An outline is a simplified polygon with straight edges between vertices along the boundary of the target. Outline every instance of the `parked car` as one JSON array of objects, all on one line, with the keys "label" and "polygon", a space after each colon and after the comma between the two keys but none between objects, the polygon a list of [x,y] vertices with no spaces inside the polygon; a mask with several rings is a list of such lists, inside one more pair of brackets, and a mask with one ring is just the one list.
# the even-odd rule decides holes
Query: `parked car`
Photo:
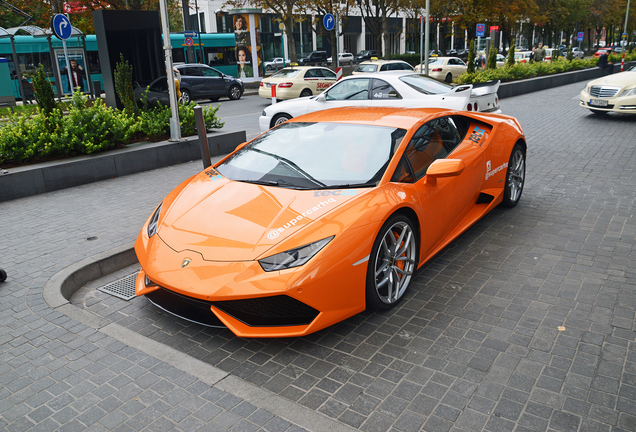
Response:
[{"label": "parked car", "polygon": [[327,55],[326,51],[314,51],[299,59],[298,60],[298,64],[303,66],[316,65],[327,65]]},{"label": "parked car", "polygon": [[[180,88],[183,102],[188,102],[199,99],[209,99],[214,102],[219,100],[222,97],[227,97],[231,100],[235,100],[240,99],[244,91],[244,87],[243,82],[239,79],[230,75],[226,75],[219,71],[206,65],[200,64],[181,64],[174,67],[180,72],[181,76]],[[149,89],[148,96],[148,102],[153,103],[170,104],[167,79],[163,76],[151,82],[147,87]],[[146,87],[140,86],[137,82],[135,90],[135,96],[137,100],[142,100],[142,94],[146,92]]]},{"label": "parked car", "polygon": [[354,61],[357,62],[361,62],[366,60],[370,60],[372,57],[376,57],[377,55],[377,51],[375,50],[362,50],[355,56]]},{"label": "parked car", "polygon": [[[404,298],[417,304],[424,303],[408,290],[419,269],[443,248],[496,208],[514,208],[520,200],[525,185],[527,144],[521,125],[515,117],[440,109],[391,108],[338,109],[309,114],[281,125],[238,147],[232,154],[182,183],[165,197],[142,226],[134,247],[141,268],[135,281],[135,292],[166,312],[194,322],[227,329],[239,337],[301,337],[335,324],[365,310],[390,310]],[[508,225],[516,217],[498,211],[485,225]],[[453,268],[438,266],[442,276],[451,279],[456,273]],[[474,238],[484,226],[471,229]],[[480,238],[469,240],[478,248]],[[339,332],[334,326],[326,334]],[[243,339],[236,344],[254,343]]]},{"label": "parked car", "polygon": [[572,50],[572,54],[574,58],[583,59],[585,55],[585,52],[578,47],[573,47]]},{"label": "parked car", "polygon": [[310,66],[293,66],[291,67],[282,69],[270,77],[262,79],[259,88],[259,96],[265,98],[271,98],[271,86],[276,84],[276,95],[277,99],[292,99],[300,97],[305,97],[320,93],[336,82],[336,74],[330,69],[324,67]]},{"label": "parked car", "polygon": [[593,114],[601,115],[611,112],[619,113],[636,114],[636,65],[624,72],[609,75],[590,81],[580,94],[580,106],[590,110]]},{"label": "parked car", "polygon": [[380,107],[445,108],[462,110],[500,113],[497,91],[499,87],[499,81],[453,87],[449,85],[417,73],[406,71],[351,75],[342,79],[320,95],[280,102],[265,108],[259,120],[260,130],[264,131],[291,118],[307,113],[341,107]]},{"label": "parked car", "polygon": [[360,63],[352,72],[352,74],[369,73],[377,72],[396,71],[412,71],[414,70],[412,66],[406,62],[401,60],[384,60],[373,59]]},{"label": "parked car", "polygon": [[264,61],[263,64],[266,70],[269,71],[277,70],[285,66],[289,66],[291,64],[290,60],[285,60],[284,64],[283,62],[283,58],[282,57],[278,57],[276,58],[271,58],[267,60]]},{"label": "parked car", "polygon": [[[339,53],[338,58],[339,63],[342,65],[342,64],[346,64],[350,65],[354,62],[354,58],[353,54],[349,53]],[[327,62],[332,65],[332,57],[328,57]]]},{"label": "parked car", "polygon": [[[428,76],[445,82],[449,83],[467,71],[467,65],[462,60],[457,57],[430,57],[428,63]],[[423,72],[425,69],[423,64],[415,66],[415,72]]]},{"label": "parked car", "polygon": [[532,51],[516,51],[514,55],[515,61],[515,62],[520,63],[526,63],[530,62],[530,58],[532,57]]}]

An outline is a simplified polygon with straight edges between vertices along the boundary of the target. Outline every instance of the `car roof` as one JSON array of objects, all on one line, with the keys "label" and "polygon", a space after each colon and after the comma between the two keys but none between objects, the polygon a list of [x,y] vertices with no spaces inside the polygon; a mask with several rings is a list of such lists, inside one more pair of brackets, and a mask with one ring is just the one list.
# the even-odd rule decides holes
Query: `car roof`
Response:
[{"label": "car roof", "polygon": [[457,111],[440,108],[409,108],[387,107],[344,107],[318,111],[293,118],[287,121],[294,122],[330,122],[395,127],[409,129],[423,121],[427,121],[438,116],[442,112],[448,115],[456,113]]},{"label": "car roof", "polygon": [[404,63],[408,64],[408,63],[402,60],[386,60],[378,59],[376,60],[367,60],[360,63],[360,65],[369,64],[375,64],[380,65],[390,63]]}]

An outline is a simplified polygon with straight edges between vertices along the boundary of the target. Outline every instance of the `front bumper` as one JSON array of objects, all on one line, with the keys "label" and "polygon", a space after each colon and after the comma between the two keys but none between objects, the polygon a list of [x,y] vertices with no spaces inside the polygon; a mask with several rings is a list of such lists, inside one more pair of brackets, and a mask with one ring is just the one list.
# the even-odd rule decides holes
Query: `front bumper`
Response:
[{"label": "front bumper", "polygon": [[[609,98],[597,98],[593,97],[585,90],[583,90],[580,95],[580,106],[584,108],[596,111],[621,113],[630,114],[636,114],[636,96],[617,97]],[[603,105],[594,104],[597,101],[602,101]]]}]

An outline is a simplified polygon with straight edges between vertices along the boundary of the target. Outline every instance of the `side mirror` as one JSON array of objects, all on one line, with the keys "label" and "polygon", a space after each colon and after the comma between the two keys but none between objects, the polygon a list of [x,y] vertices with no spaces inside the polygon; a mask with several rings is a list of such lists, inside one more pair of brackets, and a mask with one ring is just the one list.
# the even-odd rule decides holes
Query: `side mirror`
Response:
[{"label": "side mirror", "polygon": [[326,100],[326,92],[323,92],[317,96],[315,100],[319,102],[325,102]]},{"label": "side mirror", "polygon": [[451,177],[457,176],[461,174],[465,168],[465,163],[459,159],[437,159],[428,168],[426,172],[426,183],[435,186],[438,178]]}]

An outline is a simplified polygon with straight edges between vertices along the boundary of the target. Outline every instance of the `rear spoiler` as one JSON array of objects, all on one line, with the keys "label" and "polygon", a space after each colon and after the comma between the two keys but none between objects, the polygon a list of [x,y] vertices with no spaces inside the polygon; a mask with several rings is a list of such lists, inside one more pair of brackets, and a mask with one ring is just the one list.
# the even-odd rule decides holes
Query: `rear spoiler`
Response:
[{"label": "rear spoiler", "polygon": [[498,89],[500,85],[500,80],[491,80],[486,82],[473,84],[473,90],[472,94],[475,96],[483,96],[488,94],[497,93]]}]

